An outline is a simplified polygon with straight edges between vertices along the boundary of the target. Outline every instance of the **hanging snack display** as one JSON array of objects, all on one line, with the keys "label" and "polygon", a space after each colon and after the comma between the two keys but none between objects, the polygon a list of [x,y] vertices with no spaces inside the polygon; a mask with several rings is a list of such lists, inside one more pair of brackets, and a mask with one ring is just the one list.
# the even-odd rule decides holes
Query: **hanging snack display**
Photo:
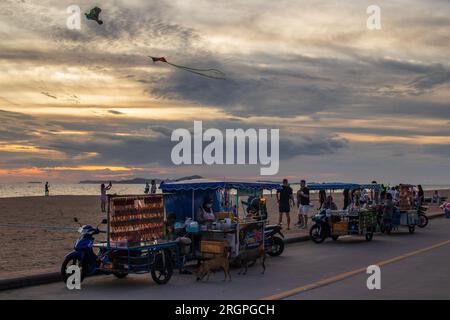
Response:
[{"label": "hanging snack display", "polygon": [[156,240],[162,238],[164,234],[164,208],[162,195],[143,195],[141,196],[109,196],[108,216],[109,226],[108,240],[112,242],[127,243],[135,243]]}]

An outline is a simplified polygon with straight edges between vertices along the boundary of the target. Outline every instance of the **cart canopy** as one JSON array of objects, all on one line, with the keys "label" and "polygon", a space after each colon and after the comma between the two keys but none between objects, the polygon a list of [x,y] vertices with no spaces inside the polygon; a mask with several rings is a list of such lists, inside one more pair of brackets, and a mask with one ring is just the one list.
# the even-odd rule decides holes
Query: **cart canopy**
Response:
[{"label": "cart canopy", "polygon": [[188,180],[166,183],[162,183],[159,188],[164,192],[202,190],[204,191],[209,190],[225,189],[226,188],[230,189],[245,190],[267,190],[280,189],[281,185],[277,183],[265,182],[256,182],[234,181],[225,181],[205,179],[196,179],[192,180]]},{"label": "cart canopy", "polygon": [[249,191],[257,191],[277,189],[281,188],[281,185],[276,183],[268,183],[237,181],[225,181],[205,179],[190,180],[166,183],[161,183],[160,188],[164,194],[164,202],[166,214],[175,213],[177,221],[185,221],[186,217],[195,219],[196,212],[206,198],[213,199],[213,211],[218,212],[223,211],[223,189],[233,189]]},{"label": "cart canopy", "polygon": [[356,189],[360,188],[361,185],[354,183],[350,183],[332,182],[329,182],[325,183],[309,183],[307,187],[311,190],[332,190],[351,189]]}]

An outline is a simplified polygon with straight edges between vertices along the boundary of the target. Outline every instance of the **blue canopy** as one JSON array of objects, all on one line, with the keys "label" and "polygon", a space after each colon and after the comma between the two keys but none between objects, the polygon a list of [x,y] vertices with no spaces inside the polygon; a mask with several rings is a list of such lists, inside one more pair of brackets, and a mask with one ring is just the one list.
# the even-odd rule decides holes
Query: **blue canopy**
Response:
[{"label": "blue canopy", "polygon": [[329,182],[325,183],[309,183],[307,187],[311,190],[330,190],[349,189],[356,189],[360,188],[360,184],[350,183],[332,182]]},{"label": "blue canopy", "polygon": [[218,181],[206,179],[196,179],[192,180],[164,183],[160,184],[160,189],[164,192],[182,191],[203,190],[203,191],[210,190],[225,189],[225,188],[241,190],[265,190],[280,189],[281,185],[276,183],[264,182],[255,182],[233,181]]},{"label": "blue canopy", "polygon": [[362,184],[350,183],[332,182],[328,182],[326,183],[312,183],[308,184],[308,188],[311,190],[331,190],[352,189],[350,190],[357,189],[369,189],[380,190],[382,185],[378,184]]},{"label": "blue canopy", "polygon": [[251,191],[261,191],[265,189],[269,190],[281,188],[280,184],[274,183],[269,183],[230,181],[218,181],[205,179],[190,180],[166,183],[161,183],[160,188],[164,194],[164,202],[166,213],[175,213],[178,221],[183,221],[187,218],[194,218],[199,208],[203,203],[206,197],[213,200],[213,211],[217,212],[222,210],[223,196],[221,190],[226,188],[233,189]]}]

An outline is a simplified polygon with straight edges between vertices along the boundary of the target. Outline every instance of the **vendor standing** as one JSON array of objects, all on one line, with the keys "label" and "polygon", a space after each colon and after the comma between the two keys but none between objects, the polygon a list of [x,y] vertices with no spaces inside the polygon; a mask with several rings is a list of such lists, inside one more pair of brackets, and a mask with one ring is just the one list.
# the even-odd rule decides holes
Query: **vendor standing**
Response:
[{"label": "vendor standing", "polygon": [[213,204],[213,199],[208,196],[204,198],[204,200],[202,205],[199,208],[197,212],[197,219],[196,219],[199,224],[207,224],[216,221],[216,217],[214,213],[212,208]]}]

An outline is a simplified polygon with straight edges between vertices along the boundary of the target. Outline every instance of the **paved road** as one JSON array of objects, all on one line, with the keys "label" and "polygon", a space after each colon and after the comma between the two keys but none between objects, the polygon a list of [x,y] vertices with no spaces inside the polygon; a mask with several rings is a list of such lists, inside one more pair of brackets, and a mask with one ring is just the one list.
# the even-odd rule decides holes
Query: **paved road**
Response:
[{"label": "paved road", "polygon": [[[211,277],[209,282],[196,282],[194,276],[176,274],[167,285],[159,286],[153,283],[149,275],[136,275],[120,280],[110,276],[103,276],[85,279],[80,291],[68,291],[63,283],[57,283],[9,291],[0,292],[0,299],[256,299],[267,298],[290,299],[417,299],[450,299],[450,219],[439,218],[430,221],[430,225],[424,229],[418,229],[413,236],[406,231],[389,235],[375,235],[374,240],[369,242],[357,237],[346,237],[335,242],[330,240],[320,245],[308,242],[289,245],[281,257],[267,259],[266,275],[262,275],[258,265],[250,269],[246,276],[238,276],[238,270],[232,270],[233,281],[223,283],[223,275],[218,273]],[[368,290],[365,283],[368,275],[364,273],[366,267],[381,262],[381,290]]]}]

